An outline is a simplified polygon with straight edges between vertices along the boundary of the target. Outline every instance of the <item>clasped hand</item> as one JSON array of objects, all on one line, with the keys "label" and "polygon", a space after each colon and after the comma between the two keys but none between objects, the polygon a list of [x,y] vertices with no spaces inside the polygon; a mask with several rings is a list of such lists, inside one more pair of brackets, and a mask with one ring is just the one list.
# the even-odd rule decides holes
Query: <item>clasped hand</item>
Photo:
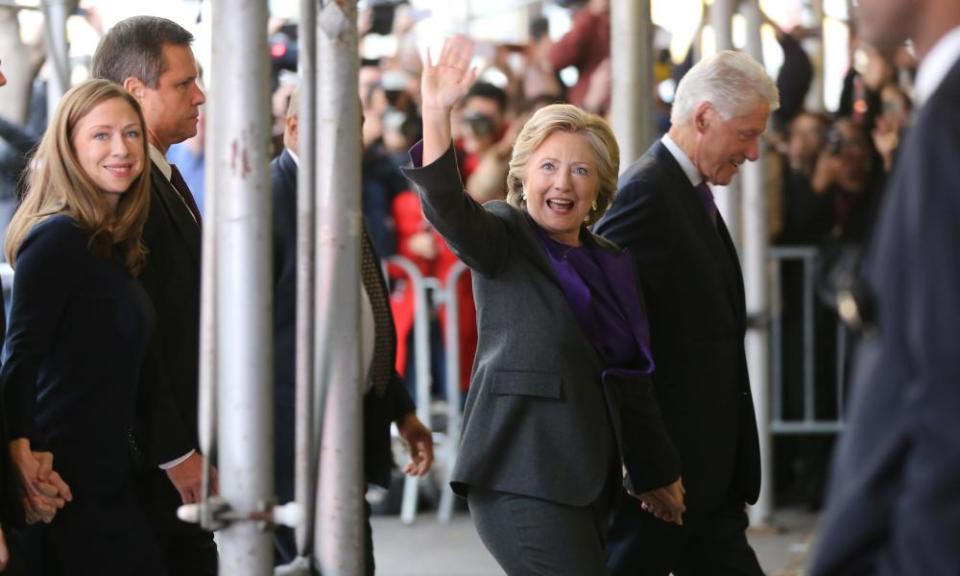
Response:
[{"label": "clasped hand", "polygon": [[645,492],[636,496],[641,502],[641,508],[661,520],[683,526],[682,516],[686,509],[684,502],[684,495],[685,491],[682,484],[682,479],[678,478],[675,482],[669,485]]},{"label": "clasped hand", "polygon": [[28,438],[18,438],[9,443],[11,459],[21,486],[22,502],[24,509],[26,523],[31,524],[39,522],[50,523],[58,511],[64,507],[66,503],[72,501],[72,493],[69,486],[53,468],[54,455],[50,452],[42,451],[36,452],[32,450]]}]

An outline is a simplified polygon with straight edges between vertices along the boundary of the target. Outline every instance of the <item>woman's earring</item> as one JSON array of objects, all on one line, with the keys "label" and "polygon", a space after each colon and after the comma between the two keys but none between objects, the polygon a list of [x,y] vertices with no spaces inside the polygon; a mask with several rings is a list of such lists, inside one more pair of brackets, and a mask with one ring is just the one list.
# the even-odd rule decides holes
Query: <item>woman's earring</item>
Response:
[{"label": "woman's earring", "polygon": [[598,209],[598,205],[597,200],[594,200],[592,203],[591,208],[593,212],[596,212]]}]

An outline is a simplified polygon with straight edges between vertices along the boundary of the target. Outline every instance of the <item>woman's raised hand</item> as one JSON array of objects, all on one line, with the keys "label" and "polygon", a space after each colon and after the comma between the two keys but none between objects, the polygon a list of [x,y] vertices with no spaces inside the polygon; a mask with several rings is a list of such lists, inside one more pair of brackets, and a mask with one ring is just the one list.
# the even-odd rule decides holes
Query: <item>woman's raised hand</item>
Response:
[{"label": "woman's raised hand", "polygon": [[474,50],[474,43],[464,36],[454,36],[445,40],[437,62],[433,63],[428,50],[426,61],[421,80],[421,89],[422,105],[425,111],[449,111],[460,98],[465,95],[476,79],[477,73],[476,68],[470,68]]}]

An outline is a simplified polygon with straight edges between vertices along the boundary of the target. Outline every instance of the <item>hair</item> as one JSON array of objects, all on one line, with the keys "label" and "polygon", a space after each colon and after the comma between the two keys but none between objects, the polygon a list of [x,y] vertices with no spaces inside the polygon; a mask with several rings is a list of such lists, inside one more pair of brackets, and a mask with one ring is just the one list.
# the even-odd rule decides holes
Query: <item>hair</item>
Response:
[{"label": "hair", "polygon": [[517,138],[509,165],[507,180],[507,202],[520,209],[526,210],[526,202],[523,191],[523,181],[530,156],[555,132],[564,132],[582,135],[589,143],[597,160],[600,190],[596,202],[596,207],[592,208],[585,222],[588,227],[601,218],[609,206],[616,192],[619,166],[619,148],[614,135],[608,124],[600,117],[569,104],[553,104],[540,109],[527,121]]},{"label": "hair", "polygon": [[680,126],[690,123],[698,107],[704,102],[710,102],[725,120],[748,112],[760,102],[767,102],[771,112],[779,107],[779,93],[775,83],[766,73],[761,65],[745,53],[727,50],[705,58],[692,67],[681,79],[676,90],[671,115],[672,125]]},{"label": "hair", "polygon": [[501,112],[505,112],[508,104],[508,100],[506,92],[502,89],[490,83],[481,81],[474,83],[462,99],[463,104],[474,97],[492,100],[497,104],[498,108]]},{"label": "hair", "polygon": [[293,88],[287,99],[287,105],[285,111],[285,118],[298,117],[300,110],[300,86],[298,82]]},{"label": "hair", "polygon": [[786,127],[786,130],[788,137],[794,128],[794,124],[802,117],[807,117],[816,121],[823,133],[825,135],[833,123],[833,119],[825,113],[816,111],[802,109],[795,114],[789,121]]},{"label": "hair", "polygon": [[[123,253],[125,267],[134,276],[138,275],[145,262],[146,250],[140,239],[149,207],[150,188],[149,170],[145,164],[149,161],[144,116],[135,98],[117,84],[104,80],[89,80],[73,88],[64,95],[28,169],[26,190],[22,203],[8,226],[5,242],[5,255],[10,265],[15,265],[17,254],[24,240],[34,226],[55,215],[64,214],[76,221],[80,227],[90,232],[89,249],[99,257],[109,257],[117,245]],[[141,130],[143,170],[120,199],[115,212],[80,163],[72,142],[72,137],[78,122],[100,104],[113,99],[122,99],[136,112]]]},{"label": "hair", "polygon": [[168,44],[190,46],[194,39],[193,35],[178,24],[168,19],[152,16],[137,16],[120,21],[102,38],[93,57],[92,66],[92,77],[106,79],[121,84],[129,77],[139,78],[148,88],[156,88],[160,77],[166,69],[163,57],[163,47]]}]

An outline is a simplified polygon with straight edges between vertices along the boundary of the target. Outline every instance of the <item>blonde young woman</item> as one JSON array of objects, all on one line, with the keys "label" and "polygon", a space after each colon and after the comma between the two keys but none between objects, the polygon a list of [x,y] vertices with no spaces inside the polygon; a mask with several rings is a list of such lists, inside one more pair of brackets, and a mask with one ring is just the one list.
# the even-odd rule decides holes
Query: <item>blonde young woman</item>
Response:
[{"label": "blonde young woman", "polygon": [[677,457],[662,424],[648,379],[654,368],[636,273],[629,255],[590,233],[587,226],[603,215],[616,189],[619,151],[610,127],[600,118],[569,105],[549,105],[532,116],[516,139],[508,177],[508,202],[492,201],[481,206],[464,193],[451,143],[450,112],[476,78],[469,68],[473,46],[465,37],[447,40],[436,64],[427,60],[422,79],[424,139],[412,152],[414,167],[405,173],[417,185],[426,218],[473,271],[479,341],[464,418],[461,447],[453,475],[453,490],[467,497],[474,523],[484,543],[508,575],[576,576],[605,574],[604,547],[608,513],[623,484],[664,520],[677,521],[684,508]]},{"label": "blonde young woman", "polygon": [[44,573],[157,574],[161,565],[153,535],[136,501],[132,483],[135,456],[133,415],[141,372],[151,346],[154,318],[152,306],[136,279],[147,257],[140,238],[149,203],[149,172],[144,170],[147,154],[144,119],[137,102],[118,85],[97,79],[75,87],[64,96],[31,164],[26,195],[7,232],[4,252],[15,269],[11,313],[0,380],[7,409],[11,456],[23,485],[27,512],[42,510],[41,498],[48,495],[33,450],[51,451],[63,482],[54,498],[73,499],[55,514],[40,514],[33,517],[51,523],[44,527]]}]

